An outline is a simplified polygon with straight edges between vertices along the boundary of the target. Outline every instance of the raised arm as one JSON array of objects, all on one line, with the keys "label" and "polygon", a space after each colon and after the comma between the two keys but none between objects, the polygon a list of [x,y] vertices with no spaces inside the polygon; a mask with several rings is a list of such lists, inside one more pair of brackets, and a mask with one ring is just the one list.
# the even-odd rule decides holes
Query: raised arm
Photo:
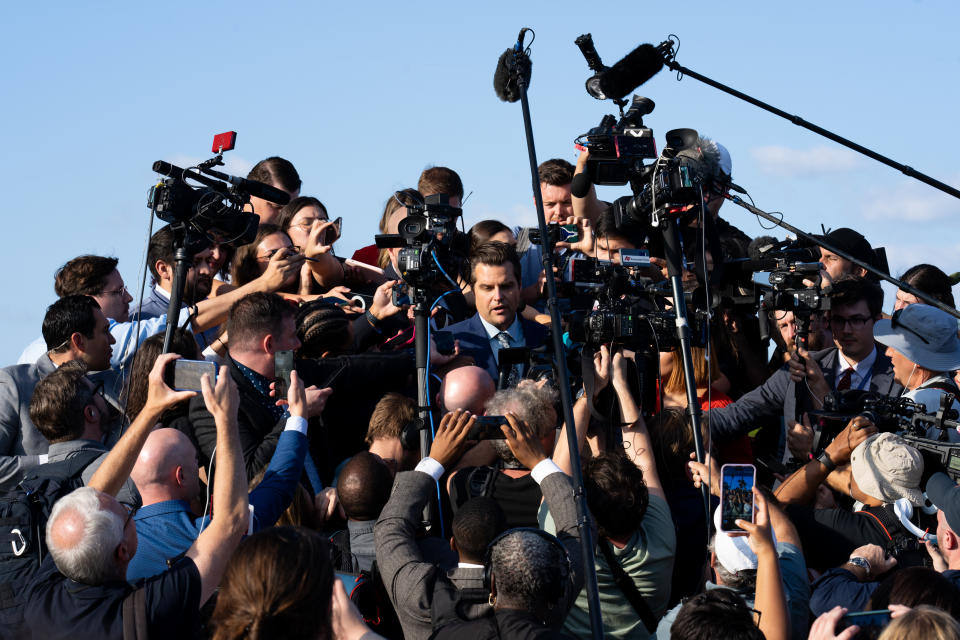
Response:
[{"label": "raised arm", "polygon": [[817,488],[835,467],[849,462],[851,454],[856,447],[877,431],[876,427],[864,416],[855,416],[824,450],[823,459],[813,459],[786,479],[775,491],[775,495],[782,504],[811,504],[815,499]]},{"label": "raised arm", "polygon": [[[578,450],[582,451],[587,432],[589,428],[591,415],[588,394],[592,393],[594,398],[610,381],[610,352],[608,346],[604,345],[594,355],[592,364],[585,360],[583,364],[583,370],[585,393],[574,404],[573,410]],[[567,433],[568,425],[564,424],[560,432],[553,452],[552,459],[562,471],[568,475],[572,475],[571,457],[567,442]]]},{"label": "raised arm", "polygon": [[228,561],[240,539],[246,531],[249,519],[247,485],[238,434],[237,415],[239,404],[239,395],[236,385],[226,367],[222,367],[214,389],[211,385],[208,375],[204,375],[201,381],[204,400],[217,425],[216,475],[214,479],[213,498],[215,513],[211,522],[200,534],[186,554],[196,565],[201,577],[201,603],[205,603],[214,592],[219,583]]},{"label": "raised arm", "polygon": [[290,254],[287,249],[281,249],[271,257],[265,272],[258,278],[242,286],[228,289],[227,285],[218,288],[218,295],[206,299],[196,304],[196,314],[193,320],[193,327],[195,331],[201,331],[219,325],[225,321],[232,305],[237,301],[250,293],[259,292],[273,292],[281,287],[291,272],[298,272],[304,261],[304,256],[300,254]]},{"label": "raised arm", "polygon": [[430,450],[430,455],[419,463],[414,471],[398,473],[389,501],[385,505],[375,526],[377,564],[385,587],[401,619],[408,617],[420,624],[430,624],[436,566],[424,559],[416,540],[423,508],[430,496],[436,492],[436,482],[442,477],[444,470],[458,459],[465,448],[467,436],[476,419],[467,412],[458,410],[443,417]]},{"label": "raised arm", "polygon": [[[756,504],[756,522],[752,523],[742,520],[737,520],[737,525],[749,533],[748,541],[757,557],[757,570],[755,600],[755,607],[760,613],[758,626],[767,640],[788,640],[790,636],[790,627],[784,585],[781,577],[779,559],[772,535],[772,530],[766,498],[755,487],[753,491]],[[721,531],[716,535],[727,535]]]},{"label": "raised arm", "polygon": [[114,446],[88,482],[89,486],[115,497],[128,479],[147,437],[154,428],[165,410],[196,395],[193,391],[175,392],[164,383],[163,374],[167,365],[181,357],[176,354],[164,354],[158,357],[148,377],[148,395],[144,407],[120,439]]}]

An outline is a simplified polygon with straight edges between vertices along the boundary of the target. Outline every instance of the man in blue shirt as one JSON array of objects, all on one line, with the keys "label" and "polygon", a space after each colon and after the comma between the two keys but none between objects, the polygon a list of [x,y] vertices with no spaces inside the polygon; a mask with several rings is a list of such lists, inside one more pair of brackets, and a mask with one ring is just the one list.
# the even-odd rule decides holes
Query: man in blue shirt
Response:
[{"label": "man in blue shirt", "polygon": [[[502,348],[530,347],[535,348],[544,344],[547,330],[537,323],[526,320],[517,313],[520,303],[520,277],[521,271],[518,257],[513,247],[505,243],[492,242],[479,246],[471,257],[471,283],[474,289],[477,313],[467,320],[452,325],[447,328],[460,342],[460,353],[473,356],[477,365],[487,371],[494,380],[499,379],[499,353]],[[518,364],[504,372],[511,384],[518,382],[522,371]]]},{"label": "man in blue shirt", "polygon": [[[138,488],[142,486],[143,506],[134,517],[139,540],[138,552],[127,567],[127,579],[131,581],[160,574],[195,541],[200,532],[211,523],[205,507],[203,517],[196,518],[190,504],[201,503],[197,451],[186,435],[172,427],[154,430],[148,437],[131,475]],[[305,398],[303,386],[294,370],[291,375],[288,400],[290,413],[270,463],[261,482],[249,495],[249,502],[253,509],[252,528],[254,532],[273,525],[291,502],[301,475],[308,446]]]}]

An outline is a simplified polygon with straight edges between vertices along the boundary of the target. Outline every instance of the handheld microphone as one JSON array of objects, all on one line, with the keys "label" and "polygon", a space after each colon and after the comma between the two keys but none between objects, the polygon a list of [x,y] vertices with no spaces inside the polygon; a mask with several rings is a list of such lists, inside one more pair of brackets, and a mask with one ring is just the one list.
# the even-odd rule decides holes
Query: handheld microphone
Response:
[{"label": "handheld microphone", "polygon": [[227,182],[248,194],[255,197],[282,205],[288,204],[290,200],[289,194],[282,190],[258,181],[251,180],[230,175],[222,172],[207,168],[200,168],[202,172],[219,179]]},{"label": "handheld microphone", "polygon": [[649,80],[661,70],[664,64],[664,55],[661,49],[650,44],[642,44],[635,49],[611,67],[598,73],[587,82],[587,90],[595,99],[620,99]]},{"label": "handheld microphone", "polygon": [[523,37],[529,28],[522,28],[518,36],[518,40],[514,47],[508,49],[499,57],[493,81],[495,92],[502,101],[514,103],[520,99],[520,81],[522,77],[524,86],[529,86],[532,64],[530,59],[523,50],[522,45]]}]

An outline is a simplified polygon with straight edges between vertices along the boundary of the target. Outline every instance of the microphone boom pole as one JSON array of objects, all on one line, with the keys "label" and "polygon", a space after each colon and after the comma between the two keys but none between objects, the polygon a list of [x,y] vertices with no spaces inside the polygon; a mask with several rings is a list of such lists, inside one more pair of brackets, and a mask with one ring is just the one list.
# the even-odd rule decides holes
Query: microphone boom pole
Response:
[{"label": "microphone boom pole", "polygon": [[821,239],[805,232],[781,219],[750,204],[738,196],[727,194],[724,197],[754,214],[761,217],[794,234],[831,252],[836,254],[882,279],[915,296],[927,304],[942,310],[959,319],[960,315],[959,311],[906,283],[885,273],[871,265],[857,258]]},{"label": "microphone boom pole", "polygon": [[659,46],[659,51],[664,52],[664,65],[682,75],[691,77],[717,89],[785,119],[798,126],[805,128],[870,158],[896,169],[902,173],[935,188],[956,198],[960,198],[959,190],[914,169],[812,123],[735,89],[676,63],[671,41],[667,40]]},{"label": "microphone boom pole", "polygon": [[[551,320],[551,330],[560,397],[565,423],[574,490],[574,498],[577,514],[577,525],[581,543],[592,637],[596,640],[602,640],[603,636],[598,586],[595,565],[595,555],[589,515],[585,497],[580,456],[573,413],[573,405],[570,393],[569,375],[563,353],[562,330],[554,277],[545,278],[548,295],[547,305]],[[539,231],[543,239],[549,238],[543,205],[527,92],[527,78],[519,70],[519,65],[515,65],[516,79],[522,110]],[[553,274],[553,248],[548,244],[543,254],[543,266],[547,274]],[[525,29],[520,34],[514,56],[525,55],[521,46]]]}]

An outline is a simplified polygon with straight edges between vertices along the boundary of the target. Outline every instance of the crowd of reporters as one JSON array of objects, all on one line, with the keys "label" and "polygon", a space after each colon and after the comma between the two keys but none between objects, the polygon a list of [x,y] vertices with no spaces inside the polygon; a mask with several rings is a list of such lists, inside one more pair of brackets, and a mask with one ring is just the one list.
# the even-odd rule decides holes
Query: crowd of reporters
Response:
[{"label": "crowd of reporters", "polygon": [[[595,285],[567,281],[580,261],[626,274],[625,250],[644,250],[649,259],[629,272],[652,291],[669,276],[662,241],[625,220],[591,188],[580,198],[571,194],[571,183],[590,161],[549,160],[539,167],[546,219],[569,234],[550,243],[529,230],[486,219],[467,231],[462,255],[442,286],[421,292],[430,302],[429,408],[419,406],[413,310],[405,296],[417,297],[397,247],[366,246],[346,260],[335,248],[346,220],[306,195],[293,164],[277,156],[263,160],[247,176],[288,193],[288,205],[250,198],[260,227],[250,243],[237,247],[197,239],[182,288],[183,308],[167,354],[161,354],[175,278],[174,229],[165,225],[152,236],[146,261],[153,281],[141,300],[133,300],[113,258],[85,254],[63,262],[37,341],[26,347],[19,363],[0,370],[0,485],[7,508],[52,478],[81,485],[44,508],[38,555],[20,553],[14,526],[5,526],[0,572],[4,637],[120,637],[306,638],[591,637],[587,572],[595,573],[605,638],[848,638],[838,623],[850,612],[889,609],[892,619],[881,637],[960,637],[960,496],[942,443],[958,442],[960,346],[956,318],[901,289],[887,316],[881,289],[869,271],[827,249],[818,254],[822,269],[801,285],[830,301],[818,310],[748,305],[744,279],[722,280],[724,266],[755,257],[757,243],[718,215],[733,173],[727,149],[704,137],[703,199],[683,221],[682,281],[687,293],[715,284],[719,300],[699,309],[706,339],[690,348],[695,381],[685,381],[682,350],[663,334],[582,334],[583,314],[564,313],[565,354],[552,354],[545,279],[557,277],[565,312],[587,300],[586,314],[603,307]],[[451,208],[463,208],[464,186],[454,170],[431,166],[416,186],[388,195],[378,230],[396,235],[404,219],[436,194]],[[737,463],[756,465],[755,509],[738,536],[719,531],[720,467]],[[930,264],[904,272],[902,281],[953,308],[952,279]],[[823,240],[873,267],[884,261],[861,233],[840,227]],[[177,359],[215,362],[217,376],[204,376],[200,391],[175,390],[170,374]],[[571,365],[574,424],[565,424],[552,360]],[[707,456],[696,461],[689,398],[704,410],[700,429]],[[865,411],[863,397],[895,414],[895,429]],[[280,386],[278,352],[297,354],[290,380]],[[573,477],[581,473],[589,518],[578,519]],[[580,538],[595,540],[595,567],[585,567]],[[908,433],[906,410],[932,417]],[[556,274],[545,273],[543,256],[553,250]],[[430,432],[428,455],[421,455],[422,431]]]}]

